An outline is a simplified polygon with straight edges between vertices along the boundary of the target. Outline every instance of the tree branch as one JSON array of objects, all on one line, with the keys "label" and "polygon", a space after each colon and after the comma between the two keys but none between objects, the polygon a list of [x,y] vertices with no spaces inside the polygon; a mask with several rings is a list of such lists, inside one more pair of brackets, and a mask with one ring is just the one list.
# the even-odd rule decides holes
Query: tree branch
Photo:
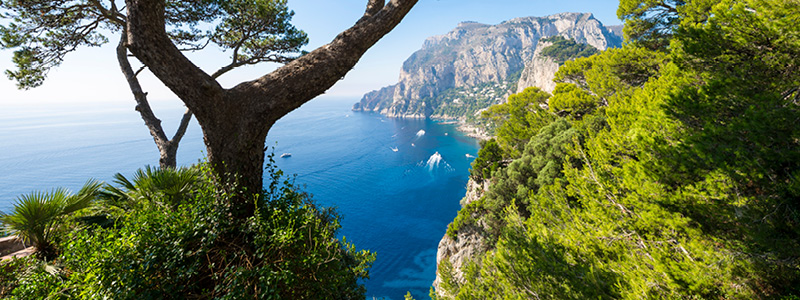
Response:
[{"label": "tree branch", "polygon": [[[798,100],[800,100],[800,87],[794,87],[789,89],[781,94],[781,98],[790,102],[796,105],[798,105]],[[784,107],[786,106],[785,104]]]},{"label": "tree branch", "polygon": [[[164,84],[183,101],[204,127],[230,131],[242,128],[259,128],[246,130],[251,134],[266,136],[268,129],[277,119],[324,92],[351,70],[365,52],[400,22],[419,0],[393,0],[383,5],[381,0],[369,0],[366,14],[354,25],[341,33],[330,43],[317,49],[258,79],[240,84],[229,90],[224,90],[214,78],[225,72],[216,72],[212,75],[208,75],[186,58],[170,40],[165,28],[165,4],[163,0],[126,0],[128,13],[128,49]],[[233,122],[229,116],[238,116],[239,121]]]},{"label": "tree branch", "polygon": [[203,50],[209,45],[211,41],[207,39],[205,43],[202,45],[201,46],[199,45],[195,47],[184,48],[180,48],[179,51],[183,52],[188,51],[198,51]]},{"label": "tree branch", "polygon": [[111,0],[111,8],[107,9],[97,0],[92,0],[88,2],[106,19],[112,23],[117,25],[121,27],[121,28],[125,28],[125,23],[124,16],[118,12],[115,1]]},{"label": "tree branch", "polygon": [[365,52],[381,38],[395,27],[419,0],[393,0],[385,5],[381,5],[382,0],[369,0],[366,14],[353,26],[339,34],[332,42],[317,49],[256,80],[240,84],[231,89],[229,93],[251,99],[255,106],[252,111],[260,116],[275,120],[324,92],[349,72]]},{"label": "tree branch", "polygon": [[140,67],[134,74],[134,77],[138,77],[138,76],[142,71],[146,69],[146,66],[144,66]]},{"label": "tree branch", "polygon": [[371,18],[373,16],[379,12],[385,5],[385,0],[369,0],[364,14],[360,20],[357,22],[361,22],[363,20]]},{"label": "tree branch", "polygon": [[[174,167],[175,152],[181,140],[184,136],[187,130],[190,121],[193,115],[190,109],[187,109],[183,115],[177,130],[172,139],[168,140],[161,124],[161,120],[156,117],[150,106],[145,93],[144,93],[136,76],[146,67],[144,66],[134,73],[128,59],[126,42],[127,40],[127,31],[123,30],[121,36],[120,42],[117,48],[117,57],[122,71],[128,82],[137,104],[136,109],[140,114],[150,132],[154,139],[156,145],[161,153],[161,167]],[[171,163],[168,158],[172,159]]]},{"label": "tree branch", "polygon": [[168,141],[161,125],[161,121],[155,116],[143,91],[134,71],[132,69],[127,57],[127,49],[126,45],[127,37],[127,33],[124,29],[121,34],[120,41],[117,47],[117,58],[123,73],[128,83],[135,100],[137,104],[136,109],[140,114],[154,139],[157,146],[161,149]]},{"label": "tree branch", "polygon": [[219,69],[210,76],[215,79],[231,70],[240,66],[248,64],[248,62],[244,61],[239,61],[239,51],[241,47],[246,40],[250,38],[249,33],[243,34],[243,37],[236,42],[234,48],[233,46],[231,63]]},{"label": "tree branch", "polygon": [[212,74],[211,77],[215,79],[220,77],[222,75],[232,70],[237,67],[247,64],[246,62],[232,62],[232,63],[228,65],[221,68]]},{"label": "tree branch", "polygon": [[126,0],[128,13],[128,48],[139,60],[147,66],[152,73],[186,104],[189,109],[200,119],[209,118],[218,113],[220,109],[228,108],[231,106],[223,103],[224,89],[215,80],[186,58],[172,42],[166,32],[165,15],[165,2],[161,0]]},{"label": "tree branch", "polygon": [[218,70],[211,75],[212,78],[216,79],[228,72],[238,67],[246,65],[254,65],[263,62],[290,63],[294,58],[282,56],[275,54],[271,54],[265,57],[257,57],[251,58],[245,61],[234,61],[230,64],[223,67]]},{"label": "tree branch", "polygon": [[182,117],[178,128],[175,134],[171,140],[169,142],[173,144],[179,144],[186,131],[188,127],[189,121],[190,121],[192,117],[192,113],[190,109],[187,109]]}]

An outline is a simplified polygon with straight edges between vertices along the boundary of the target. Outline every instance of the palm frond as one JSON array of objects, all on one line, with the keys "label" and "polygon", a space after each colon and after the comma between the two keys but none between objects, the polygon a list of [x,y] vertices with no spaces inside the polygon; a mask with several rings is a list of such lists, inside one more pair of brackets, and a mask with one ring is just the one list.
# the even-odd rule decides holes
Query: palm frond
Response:
[{"label": "palm frond", "polygon": [[131,190],[135,188],[135,185],[130,181],[123,175],[120,173],[116,173],[113,177],[115,178],[114,183],[120,185],[124,188]]},{"label": "palm frond", "polygon": [[89,180],[81,189],[78,194],[73,195],[67,189],[61,188],[54,189],[49,192],[36,191],[19,196],[10,213],[0,213],[0,220],[10,233],[17,234],[23,241],[36,247],[38,252],[43,252],[47,255],[52,254],[53,235],[57,232],[57,228],[63,224],[63,217],[90,206],[103,184],[94,180]]},{"label": "palm frond", "polygon": [[140,208],[148,203],[166,207],[175,207],[190,198],[200,181],[200,171],[196,168],[190,168],[184,167],[176,168],[160,169],[149,166],[145,166],[135,172],[130,180],[120,173],[116,174],[114,182],[119,186],[106,186],[101,193],[102,205],[117,207],[127,211],[133,209]]},{"label": "palm frond", "polygon": [[63,215],[70,214],[76,211],[89,207],[94,200],[98,198],[101,189],[104,184],[100,182],[92,179],[89,179],[84,185],[78,193],[65,198],[64,201],[61,214]]},{"label": "palm frond", "polygon": [[25,243],[29,243],[38,247],[47,243],[55,221],[61,214],[62,203],[70,196],[66,189],[58,188],[48,193],[44,192],[33,192],[29,194],[22,195],[18,197],[11,212],[2,216],[2,221],[11,233],[17,234]]}]

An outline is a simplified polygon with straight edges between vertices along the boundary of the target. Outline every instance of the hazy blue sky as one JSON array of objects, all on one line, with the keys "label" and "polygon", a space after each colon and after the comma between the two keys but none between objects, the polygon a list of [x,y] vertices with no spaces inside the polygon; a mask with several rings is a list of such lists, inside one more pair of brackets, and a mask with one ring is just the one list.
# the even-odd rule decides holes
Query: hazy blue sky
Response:
[{"label": "hazy blue sky", "polygon": [[[593,0],[564,1],[524,0],[420,0],[398,27],[367,52],[360,62],[345,78],[328,91],[328,95],[353,97],[354,101],[364,93],[396,82],[402,62],[411,54],[419,48],[427,37],[446,33],[462,21],[475,21],[488,24],[496,24],[515,17],[542,16],[563,12],[589,12],[606,25],[621,24],[615,15],[619,1]],[[113,48],[117,41],[117,36],[109,36],[110,44],[100,48],[82,49],[67,56],[62,66],[52,71],[44,86],[28,91],[18,91],[13,83],[4,76],[0,77],[0,102],[13,103],[41,104],[53,101],[131,101],[131,95],[115,61]],[[352,25],[363,12],[367,0],[289,0],[289,7],[295,11],[294,24],[309,34],[310,42],[306,49],[311,50],[330,41],[336,34]],[[249,80],[274,69],[276,65],[259,65],[230,72],[220,79],[223,85],[229,86],[244,80]],[[227,63],[229,55],[214,49],[208,49],[201,53],[190,56],[195,63],[210,72]],[[147,74],[142,79],[144,89],[148,91],[152,100],[172,100],[177,99],[153,77]],[[0,51],[0,70],[11,69],[10,51]]]}]

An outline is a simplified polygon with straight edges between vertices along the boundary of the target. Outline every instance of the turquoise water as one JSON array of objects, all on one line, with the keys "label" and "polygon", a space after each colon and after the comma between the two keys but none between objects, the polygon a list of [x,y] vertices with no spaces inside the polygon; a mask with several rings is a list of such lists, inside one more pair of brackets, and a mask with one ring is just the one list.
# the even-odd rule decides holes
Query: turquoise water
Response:
[{"label": "turquoise water", "polygon": [[[375,251],[378,255],[367,284],[367,298],[401,299],[408,290],[418,299],[425,299],[435,275],[435,258],[438,242],[459,208],[459,201],[464,195],[469,165],[478,148],[477,142],[456,131],[454,126],[430,121],[389,119],[374,113],[353,113],[349,109],[354,99],[317,99],[284,117],[273,127],[266,144],[275,147],[275,154],[292,153],[290,158],[276,158],[279,167],[289,174],[297,174],[297,183],[303,184],[320,204],[337,207],[343,217],[341,234],[358,247]],[[5,105],[0,113],[0,169],[0,210],[7,211],[18,194],[60,186],[76,189],[90,177],[108,181],[115,172],[129,174],[146,164],[157,165],[158,154],[150,136],[129,103],[70,106],[66,105],[51,105],[39,107]],[[204,148],[199,126],[193,124],[181,144],[178,159],[180,164],[192,164],[202,157]],[[157,107],[166,128],[174,128],[182,110],[179,106]]]}]

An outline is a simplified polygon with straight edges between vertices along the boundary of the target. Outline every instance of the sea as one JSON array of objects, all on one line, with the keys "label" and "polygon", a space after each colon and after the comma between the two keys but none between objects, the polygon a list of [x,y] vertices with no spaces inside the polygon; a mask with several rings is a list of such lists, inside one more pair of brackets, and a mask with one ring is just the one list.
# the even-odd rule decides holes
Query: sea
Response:
[{"label": "sea", "polygon": [[[428,120],[388,118],[376,113],[350,111],[352,105],[357,99],[324,97],[311,101],[278,121],[270,131],[266,143],[274,153],[277,166],[288,174],[296,174],[296,184],[303,186],[320,205],[336,207],[342,217],[340,235],[360,249],[368,249],[378,254],[370,273],[370,279],[363,282],[367,289],[367,299],[401,299],[408,291],[417,299],[426,299],[435,276],[437,245],[460,207],[459,201],[465,195],[469,166],[478,150],[478,142],[456,130],[455,125]],[[65,187],[75,191],[90,178],[110,182],[115,172],[127,175],[146,165],[158,166],[158,151],[132,103],[119,101],[104,103],[49,103],[45,105],[26,103],[0,103],[0,211],[8,212],[19,195],[35,191],[46,191],[56,187]],[[199,126],[193,121],[180,145],[177,158],[180,165],[190,165],[203,159],[205,148]],[[184,109],[179,102],[153,102],[154,108],[169,135],[173,132]]]}]

